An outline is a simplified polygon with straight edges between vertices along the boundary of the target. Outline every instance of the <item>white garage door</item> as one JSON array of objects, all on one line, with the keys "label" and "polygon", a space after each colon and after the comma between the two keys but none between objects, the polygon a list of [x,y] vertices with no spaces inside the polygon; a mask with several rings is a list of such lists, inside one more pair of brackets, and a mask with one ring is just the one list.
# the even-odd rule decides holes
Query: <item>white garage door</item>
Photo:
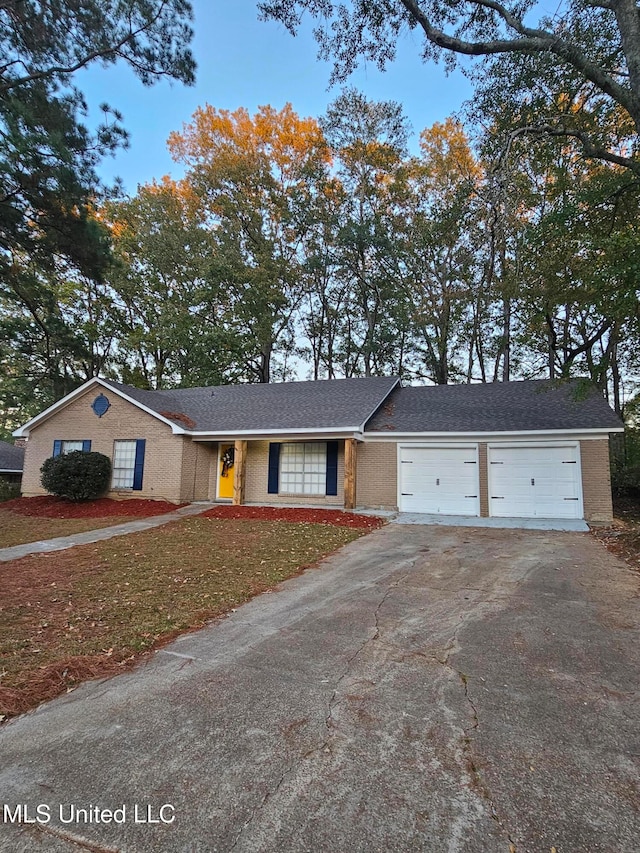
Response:
[{"label": "white garage door", "polygon": [[489,495],[490,515],[501,517],[581,518],[583,514],[580,487],[581,476],[577,446],[546,446],[542,447],[489,447],[488,459],[489,465]]},{"label": "white garage door", "polygon": [[477,451],[475,447],[436,447],[430,448],[400,447],[400,510],[406,512],[475,516],[479,514],[479,497]]}]

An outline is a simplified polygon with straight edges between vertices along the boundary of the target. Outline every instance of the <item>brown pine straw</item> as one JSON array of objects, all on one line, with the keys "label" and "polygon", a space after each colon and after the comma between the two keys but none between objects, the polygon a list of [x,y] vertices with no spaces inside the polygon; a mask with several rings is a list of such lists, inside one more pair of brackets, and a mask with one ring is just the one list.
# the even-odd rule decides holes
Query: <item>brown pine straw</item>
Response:
[{"label": "brown pine straw", "polygon": [[42,667],[36,671],[31,671],[23,683],[18,682],[16,687],[3,687],[0,681],[0,714],[7,718],[29,711],[41,703],[47,701],[72,690],[84,681],[111,676],[124,670],[134,663],[134,656],[120,660],[105,654],[99,655],[70,657]]}]

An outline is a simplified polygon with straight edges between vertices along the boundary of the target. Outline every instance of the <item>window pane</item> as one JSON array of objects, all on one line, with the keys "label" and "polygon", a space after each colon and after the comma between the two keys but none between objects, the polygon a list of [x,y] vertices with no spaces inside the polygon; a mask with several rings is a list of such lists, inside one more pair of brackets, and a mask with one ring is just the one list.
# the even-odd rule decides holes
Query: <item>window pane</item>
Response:
[{"label": "window pane", "polygon": [[318,442],[284,443],[281,448],[280,461],[280,493],[322,495],[326,494],[326,443]]},{"label": "window pane", "polygon": [[63,440],[61,447],[61,453],[65,454],[76,451],[83,451],[83,441],[67,440]]},{"label": "window pane", "polygon": [[134,474],[136,451],[136,441],[122,440],[114,441],[113,470],[113,479],[112,488],[133,489]]}]

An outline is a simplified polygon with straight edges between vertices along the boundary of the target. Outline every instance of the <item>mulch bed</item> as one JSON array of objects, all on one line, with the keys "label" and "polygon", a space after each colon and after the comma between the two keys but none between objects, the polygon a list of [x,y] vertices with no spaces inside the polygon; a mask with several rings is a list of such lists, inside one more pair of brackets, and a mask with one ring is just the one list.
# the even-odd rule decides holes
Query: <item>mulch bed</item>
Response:
[{"label": "mulch bed", "polygon": [[51,496],[40,496],[29,498],[19,498],[4,502],[0,506],[5,509],[17,514],[25,516],[51,518],[104,518],[113,516],[124,517],[149,517],[168,513],[176,510],[179,505],[163,501],[140,499],[115,500],[107,498],[78,503],[73,502]]},{"label": "mulch bed", "polygon": [[69,692],[82,682],[97,678],[106,678],[132,667],[136,662],[136,657],[132,655],[123,660],[102,655],[90,656],[72,656],[39,668],[36,672],[31,671],[25,679],[13,687],[0,687],[0,706],[4,713],[0,714],[0,722],[33,709],[41,703],[52,699],[65,692]]},{"label": "mulch bed", "polygon": [[357,514],[340,510],[280,507],[241,506],[219,505],[201,514],[205,517],[228,519],[249,519],[269,521],[280,521],[325,524],[343,527],[370,529],[377,529],[386,523],[382,517]]}]

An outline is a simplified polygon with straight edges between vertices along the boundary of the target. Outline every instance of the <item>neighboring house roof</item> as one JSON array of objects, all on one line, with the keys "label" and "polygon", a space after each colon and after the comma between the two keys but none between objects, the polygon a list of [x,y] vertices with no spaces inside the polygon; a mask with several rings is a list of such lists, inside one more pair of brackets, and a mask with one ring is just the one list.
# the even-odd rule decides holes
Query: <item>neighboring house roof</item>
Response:
[{"label": "neighboring house roof", "polygon": [[168,391],[145,391],[109,381],[105,383],[121,391],[127,396],[162,415],[185,425],[185,421],[171,416],[182,415],[193,423],[187,428],[189,432],[223,433],[237,433],[244,432],[265,433],[292,430],[355,430],[363,428],[365,423],[380,406],[399,382],[397,377],[371,377],[365,378],[327,380],[179,389]]},{"label": "neighboring house roof", "polygon": [[24,456],[24,448],[15,446],[4,441],[0,441],[0,472],[7,473],[21,473],[23,470]]},{"label": "neighboring house roof", "polygon": [[397,388],[366,426],[366,433],[479,433],[584,430],[619,431],[623,424],[599,392],[586,380],[555,381],[551,380],[523,381]]}]

